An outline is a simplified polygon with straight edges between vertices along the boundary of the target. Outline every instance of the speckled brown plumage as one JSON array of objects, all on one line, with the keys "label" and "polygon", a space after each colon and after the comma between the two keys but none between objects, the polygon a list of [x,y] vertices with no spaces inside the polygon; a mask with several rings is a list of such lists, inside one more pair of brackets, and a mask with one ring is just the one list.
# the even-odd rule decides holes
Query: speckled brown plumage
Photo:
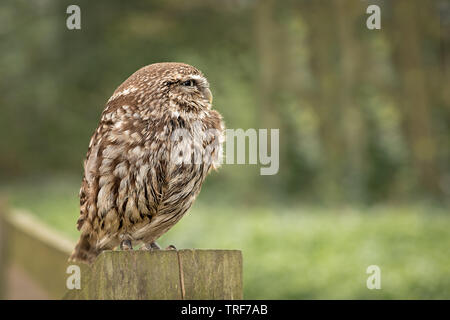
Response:
[{"label": "speckled brown plumage", "polygon": [[[151,244],[174,225],[183,216],[193,203],[209,171],[220,165],[224,128],[220,114],[211,108],[212,98],[207,81],[201,72],[192,66],[180,63],[158,63],[141,68],[120,85],[106,104],[99,125],[91,139],[84,165],[84,175],[80,192],[80,215],[77,228],[82,232],[70,260],[92,262],[102,250],[112,249],[125,240],[137,243]],[[194,151],[188,154],[186,150],[200,151],[203,157],[197,158]]]}]

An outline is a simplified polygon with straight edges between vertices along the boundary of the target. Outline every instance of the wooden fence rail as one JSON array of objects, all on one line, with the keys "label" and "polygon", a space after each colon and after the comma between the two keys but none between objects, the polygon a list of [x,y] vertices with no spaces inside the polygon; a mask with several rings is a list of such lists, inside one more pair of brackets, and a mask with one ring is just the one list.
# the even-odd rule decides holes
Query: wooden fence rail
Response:
[{"label": "wooden fence rail", "polygon": [[0,298],[8,297],[7,281],[9,267],[18,266],[53,299],[221,299],[242,299],[243,284],[242,273],[242,253],[237,250],[195,250],[127,251],[104,251],[91,266],[78,264],[81,288],[68,289],[67,284],[68,278],[75,274],[66,271],[76,272],[66,260],[75,244],[42,223],[32,215],[26,212],[17,210],[6,212],[0,207]]}]

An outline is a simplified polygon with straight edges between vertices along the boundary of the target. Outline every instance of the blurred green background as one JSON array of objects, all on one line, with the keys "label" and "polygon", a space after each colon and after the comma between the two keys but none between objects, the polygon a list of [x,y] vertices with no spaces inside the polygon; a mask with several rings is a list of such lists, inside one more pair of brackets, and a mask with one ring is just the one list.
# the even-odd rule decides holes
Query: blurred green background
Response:
[{"label": "blurred green background", "polygon": [[[26,208],[73,239],[77,238],[78,195],[83,161],[90,137],[96,127],[103,107],[117,86],[140,67],[154,62],[175,61],[191,64],[203,71],[210,81],[216,109],[222,113],[228,128],[280,128],[280,166],[277,176],[260,176],[258,165],[226,165],[208,178],[195,205],[187,216],[160,240],[162,244],[174,243],[180,248],[234,248],[244,250],[244,297],[249,299],[450,298],[450,71],[450,2],[445,0],[417,1],[304,0],[152,1],[39,1],[5,0],[0,3],[0,192],[7,197],[11,206]],[[367,290],[365,269],[372,264],[380,266],[382,273],[382,290]],[[67,30],[66,9],[72,3],[81,7],[81,30]],[[381,7],[381,30],[368,30],[366,9],[372,3]]]}]

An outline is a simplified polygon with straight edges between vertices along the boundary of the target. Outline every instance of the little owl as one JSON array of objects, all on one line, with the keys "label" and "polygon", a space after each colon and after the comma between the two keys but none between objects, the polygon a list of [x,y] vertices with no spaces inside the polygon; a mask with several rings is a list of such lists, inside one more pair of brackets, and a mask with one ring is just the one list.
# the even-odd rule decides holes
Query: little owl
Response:
[{"label": "little owl", "polygon": [[224,127],[220,113],[211,108],[212,96],[208,82],[201,72],[190,65],[179,63],[155,63],[142,68],[133,74],[117,88],[107,103],[98,126],[91,139],[84,165],[84,174],[80,191],[80,216],[77,223],[81,236],[69,260],[91,263],[102,250],[110,250],[119,245],[124,250],[132,249],[134,244],[143,243],[143,249],[159,249],[155,241],[181,219],[194,202],[209,171],[220,167]]}]

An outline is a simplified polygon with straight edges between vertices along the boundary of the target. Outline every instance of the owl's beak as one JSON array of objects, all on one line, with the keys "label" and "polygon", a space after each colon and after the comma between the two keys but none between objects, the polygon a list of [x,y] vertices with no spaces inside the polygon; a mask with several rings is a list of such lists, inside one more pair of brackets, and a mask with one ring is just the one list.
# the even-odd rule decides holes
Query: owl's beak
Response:
[{"label": "owl's beak", "polygon": [[213,97],[211,92],[209,88],[204,88],[202,91],[203,95],[209,102],[211,104],[213,100]]}]

